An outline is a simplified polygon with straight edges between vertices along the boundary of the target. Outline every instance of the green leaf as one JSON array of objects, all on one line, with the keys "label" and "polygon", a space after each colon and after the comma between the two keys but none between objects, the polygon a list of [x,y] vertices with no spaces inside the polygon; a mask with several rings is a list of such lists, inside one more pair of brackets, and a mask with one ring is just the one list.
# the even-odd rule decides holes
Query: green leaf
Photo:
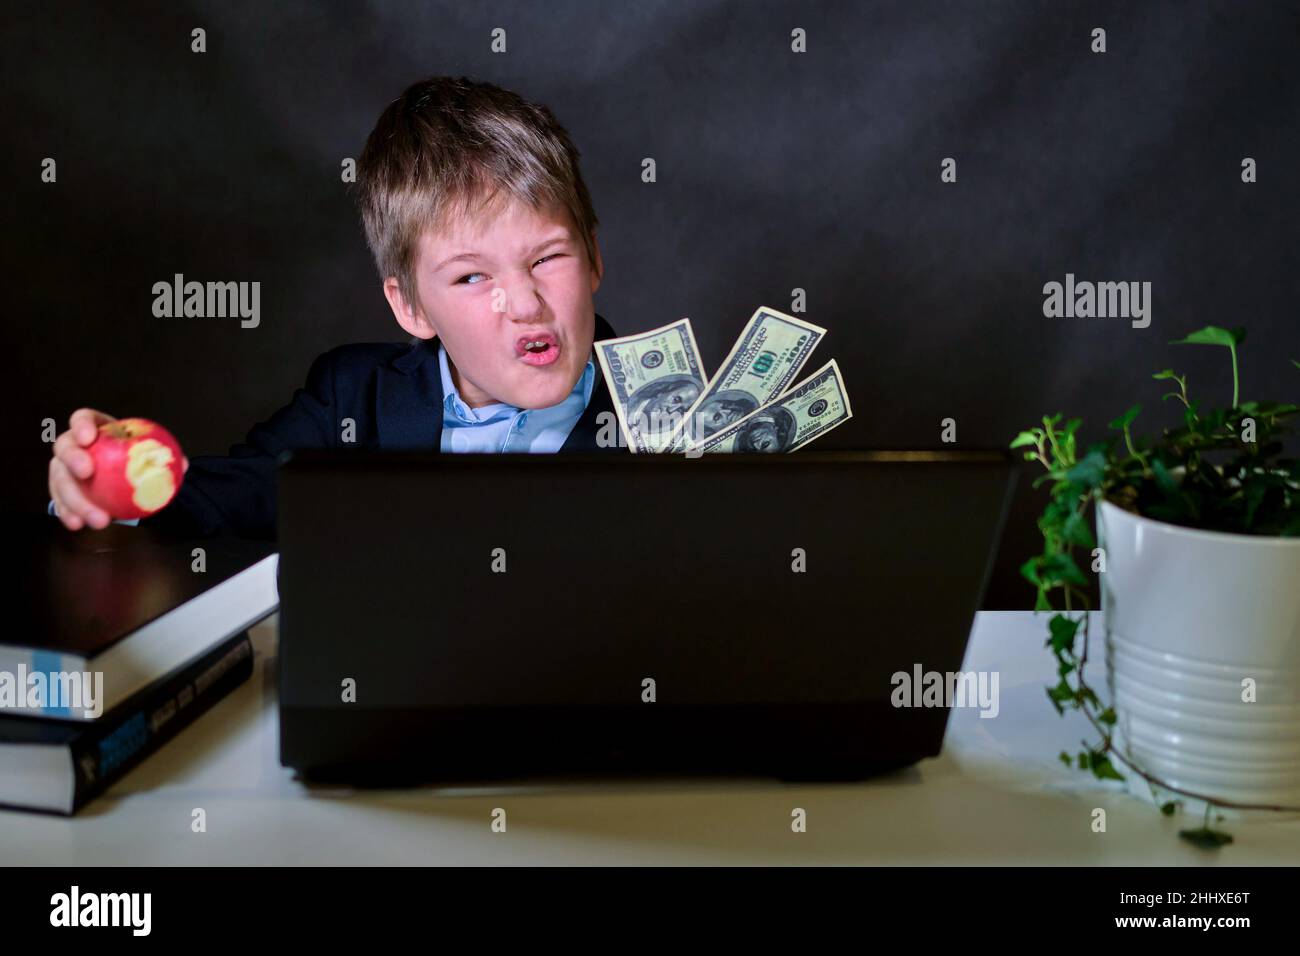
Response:
[{"label": "green leaf", "polygon": [[1289,403],[1267,402],[1252,402],[1248,403],[1242,403],[1239,407],[1244,410],[1249,406],[1261,415],[1272,416],[1285,416],[1295,413],[1300,407]]},{"label": "green leaf", "polygon": [[1101,446],[1094,446],[1071,468],[1065,474],[1066,481],[1085,490],[1092,490],[1100,487],[1105,478],[1107,463],[1106,455]]},{"label": "green leaf", "polygon": [[1212,850],[1233,842],[1233,837],[1229,834],[1204,826],[1197,829],[1179,830],[1179,836],[1201,849]]},{"label": "green leaf", "polygon": [[1040,559],[1039,572],[1041,583],[1071,583],[1086,586],[1088,582],[1071,556],[1063,551]]},{"label": "green leaf", "polygon": [[1180,489],[1177,482],[1170,473],[1162,461],[1155,459],[1152,463],[1152,470],[1158,488],[1168,497],[1175,498],[1180,497]]},{"label": "green leaf", "polygon": [[1292,361],[1294,365],[1298,368],[1300,368],[1300,360],[1294,359],[1293,357]]},{"label": "green leaf", "polygon": [[1073,620],[1062,614],[1056,614],[1049,620],[1049,627],[1051,635],[1049,643],[1054,652],[1073,652],[1074,641],[1080,624],[1079,620]]},{"label": "green leaf", "polygon": [[1117,720],[1115,712],[1112,708],[1108,708],[1098,715],[1098,720],[1109,726],[1113,726]]},{"label": "green leaf", "polygon": [[1062,678],[1057,685],[1048,689],[1049,697],[1058,702],[1072,701],[1075,697],[1075,693],[1066,680]]},{"label": "green leaf", "polygon": [[1166,369],[1153,375],[1153,379],[1157,380],[1176,379],[1178,378],[1177,374],[1171,369]]},{"label": "green leaf", "polygon": [[1229,330],[1214,326],[1208,326],[1192,333],[1180,340],[1171,340],[1169,344],[1200,344],[1225,346],[1231,348],[1239,344],[1244,340],[1245,331],[1242,327]]},{"label": "green leaf", "polygon": [[1032,446],[1036,446],[1038,441],[1038,436],[1032,431],[1021,431],[1013,440],[1009,446],[1012,449],[1028,445]]},{"label": "green leaf", "polygon": [[1057,685],[1045,688],[1050,701],[1060,715],[1064,715],[1063,705],[1073,708],[1077,706],[1074,692],[1066,679],[1062,678]]},{"label": "green leaf", "polygon": [[1137,404],[1132,406],[1119,417],[1110,422],[1108,426],[1109,428],[1122,431],[1136,419],[1142,408],[1141,404]]},{"label": "green leaf", "polygon": [[1061,751],[1059,755],[1059,760],[1067,767],[1072,767],[1072,761],[1070,756],[1066,751]]},{"label": "green leaf", "polygon": [[1020,567],[1019,572],[1029,583],[1036,585],[1040,585],[1040,580],[1038,572],[1039,557],[1034,557],[1023,563]]},{"label": "green leaf", "polygon": [[1244,527],[1248,530],[1252,527],[1258,508],[1263,501],[1269,490],[1268,483],[1264,481],[1252,481],[1245,485],[1245,502]]},{"label": "green leaf", "polygon": [[1124,778],[1114,767],[1108,757],[1103,754],[1098,752],[1093,752],[1091,762],[1091,768],[1095,776],[1099,779],[1103,779],[1124,780]]},{"label": "green leaf", "polygon": [[1075,510],[1066,518],[1062,526],[1062,535],[1066,542],[1091,550],[1095,545],[1091,529],[1084,516]]},{"label": "green leaf", "polygon": [[1160,811],[1163,815],[1168,816],[1174,815],[1177,809],[1177,801],[1168,801],[1160,806]]}]

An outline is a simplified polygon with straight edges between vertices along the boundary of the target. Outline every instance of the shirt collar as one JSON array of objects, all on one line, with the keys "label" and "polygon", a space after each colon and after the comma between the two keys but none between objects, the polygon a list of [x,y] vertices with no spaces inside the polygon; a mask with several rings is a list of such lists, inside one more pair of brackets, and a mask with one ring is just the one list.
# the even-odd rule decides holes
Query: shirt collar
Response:
[{"label": "shirt collar", "polygon": [[[469,425],[480,424],[511,416],[521,411],[518,407],[504,403],[497,402],[476,408],[469,407],[462,399],[452,378],[448,357],[444,346],[439,341],[438,350],[438,359],[444,399],[443,408],[463,423]],[[594,387],[594,361],[589,357],[583,373],[569,395],[581,392],[583,399],[583,409],[588,406]]]}]

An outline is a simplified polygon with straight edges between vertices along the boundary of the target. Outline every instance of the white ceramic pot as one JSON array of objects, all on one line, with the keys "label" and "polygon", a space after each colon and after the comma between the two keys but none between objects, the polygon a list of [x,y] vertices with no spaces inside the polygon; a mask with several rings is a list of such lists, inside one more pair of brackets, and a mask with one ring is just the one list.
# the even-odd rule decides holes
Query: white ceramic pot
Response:
[{"label": "white ceramic pot", "polygon": [[[1300,539],[1243,535],[1189,529],[1135,515],[1107,502],[1098,507],[1099,544],[1105,549],[1106,570],[1101,579],[1108,685],[1117,718],[1115,740],[1118,750],[1168,784],[1232,803],[1300,808]],[[1150,800],[1150,788],[1135,774],[1125,773],[1131,792]],[[1254,702],[1243,701],[1247,678],[1254,681]]]}]

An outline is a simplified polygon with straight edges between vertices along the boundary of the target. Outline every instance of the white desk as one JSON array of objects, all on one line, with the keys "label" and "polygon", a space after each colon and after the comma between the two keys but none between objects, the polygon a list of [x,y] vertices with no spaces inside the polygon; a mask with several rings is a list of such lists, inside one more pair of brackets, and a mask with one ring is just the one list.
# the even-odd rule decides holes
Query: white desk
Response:
[{"label": "white desk", "polygon": [[[306,788],[278,763],[274,669],[275,617],[255,629],[256,669],[251,680],[72,819],[0,810],[1,864],[995,864],[1300,864],[1300,819],[1226,821],[1237,842],[1212,854],[1197,850],[1175,836],[1178,828],[1199,825],[1199,819],[1162,817],[1155,809],[1057,762],[1059,750],[1075,751],[1087,728],[1080,717],[1058,718],[1042,690],[1055,668],[1043,645],[1046,618],[1016,611],[979,614],[964,668],[1000,671],[1001,715],[983,720],[974,709],[954,709],[942,756],[885,777],[855,784],[784,784],[776,781],[636,780],[355,792]],[[791,832],[791,811],[798,806],[807,812],[807,832]],[[1092,833],[1092,808],[1107,809],[1107,833]],[[498,806],[506,811],[507,832],[493,833],[490,816]],[[192,810],[206,810],[206,833],[191,832]]]}]

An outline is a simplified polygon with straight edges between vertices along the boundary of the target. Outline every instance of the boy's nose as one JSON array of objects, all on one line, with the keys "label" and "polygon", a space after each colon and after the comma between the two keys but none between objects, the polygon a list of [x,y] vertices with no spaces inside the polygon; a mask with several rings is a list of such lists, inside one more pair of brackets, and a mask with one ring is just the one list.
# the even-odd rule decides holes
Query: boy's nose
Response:
[{"label": "boy's nose", "polygon": [[509,286],[506,291],[505,313],[513,322],[534,322],[542,314],[544,306],[535,284],[531,279],[525,279]]}]

